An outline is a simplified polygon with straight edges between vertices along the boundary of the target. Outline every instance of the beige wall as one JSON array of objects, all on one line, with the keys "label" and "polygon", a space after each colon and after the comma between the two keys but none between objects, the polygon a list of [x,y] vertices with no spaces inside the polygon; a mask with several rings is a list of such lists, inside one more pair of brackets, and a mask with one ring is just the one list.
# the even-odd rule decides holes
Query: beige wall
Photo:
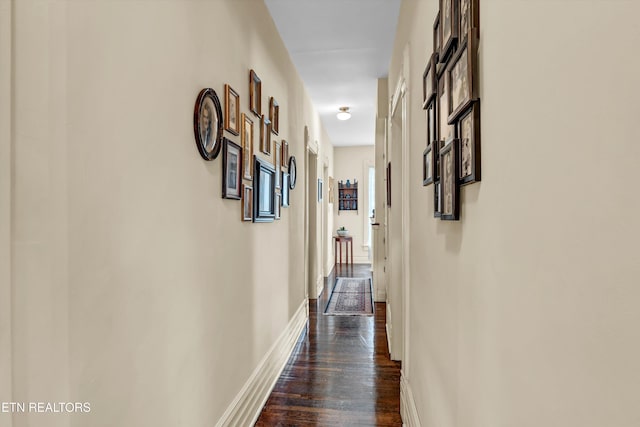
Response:
[{"label": "beige wall", "polygon": [[[113,1],[70,2],[30,0],[15,2],[15,162],[13,242],[14,340],[14,399],[21,401],[91,401],[92,413],[84,416],[16,417],[15,426],[139,426],[214,425],[304,300],[304,126],[308,124],[312,140],[318,140],[320,155],[332,159],[330,143],[262,1]],[[253,67],[263,81],[263,112],[271,95],[280,103],[280,134],[298,160],[298,184],[290,195],[291,208],[282,209],[282,220],[265,225],[240,222],[240,201],[221,199],[221,157],[210,163],[201,159],[195,147],[192,124],[193,106],[200,88],[213,87],[223,100],[223,85],[228,82],[240,95],[242,112],[248,113],[248,70]],[[0,215],[0,227],[6,223],[4,208]]]},{"label": "beige wall", "polygon": [[462,189],[461,221],[444,223],[431,217],[433,188],[421,185],[421,154],[425,146],[426,125],[421,107],[422,73],[432,46],[431,28],[438,2],[403,1],[389,84],[396,83],[404,45],[410,42],[411,180],[411,257],[409,362],[402,365],[413,391],[422,425],[442,427],[491,426],[631,427],[640,424],[640,330],[638,249],[640,201],[634,189],[640,137],[636,116],[640,63],[635,55],[640,38],[636,17],[640,12],[640,3],[629,1],[586,1],[524,2],[481,0],[480,74],[482,105],[482,182]]},{"label": "beige wall", "polygon": [[[337,229],[343,226],[348,229],[350,234],[353,238],[353,251],[354,263],[370,263],[367,244],[369,222],[368,191],[368,166],[375,166],[375,146],[334,147],[335,193],[335,201],[333,208],[334,222],[335,226],[332,230],[334,236]],[[352,184],[354,179],[358,181],[358,211],[339,211],[338,184],[342,180],[345,184],[348,178]]]}]

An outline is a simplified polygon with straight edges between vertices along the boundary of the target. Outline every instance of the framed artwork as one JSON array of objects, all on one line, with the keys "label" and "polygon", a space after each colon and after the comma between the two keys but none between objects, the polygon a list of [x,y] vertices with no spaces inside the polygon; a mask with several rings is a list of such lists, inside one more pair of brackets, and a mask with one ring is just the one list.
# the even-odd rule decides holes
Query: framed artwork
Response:
[{"label": "framed artwork", "polygon": [[241,142],[243,150],[243,175],[245,179],[251,180],[253,175],[253,164],[252,160],[253,154],[253,121],[246,114],[242,113],[242,129]]},{"label": "framed artwork", "polygon": [[261,100],[261,81],[253,69],[251,69],[249,79],[249,109],[258,117],[262,117]]},{"label": "framed artwork", "polygon": [[290,176],[290,188],[292,191],[295,187],[297,179],[297,167],[296,160],[295,156],[290,156],[288,165],[289,164],[288,168]]},{"label": "framed artwork", "polygon": [[275,194],[275,170],[271,164],[266,160],[254,155],[254,166],[253,195],[254,197],[253,204],[254,209],[253,222],[271,222],[274,220],[276,211]]},{"label": "framed artwork", "polygon": [[275,207],[275,218],[276,220],[280,220],[281,218],[281,205],[282,201],[281,200],[281,194],[276,194]]},{"label": "framed artwork", "polygon": [[461,185],[466,185],[475,182],[481,181],[481,160],[480,127],[480,103],[474,103],[470,109],[461,117],[458,123],[458,135],[460,143],[460,172],[459,176]]},{"label": "framed artwork", "polygon": [[442,198],[441,197],[441,182],[439,181],[435,181],[434,184],[434,217],[438,218],[441,217],[441,213],[442,209],[441,202]]},{"label": "framed artwork", "polygon": [[473,36],[474,32],[470,32],[468,40],[460,47],[452,59],[446,71],[446,82],[448,98],[447,101],[448,109],[446,114],[448,117],[448,123],[453,124],[460,115],[469,107],[472,102],[478,98],[477,93],[477,39]]},{"label": "framed artwork", "polygon": [[289,207],[289,193],[290,187],[289,189],[290,175],[286,172],[281,172],[282,174],[282,184],[281,197],[282,207]]},{"label": "framed artwork", "polygon": [[281,156],[281,167],[288,170],[288,164],[287,164],[289,157],[289,145],[287,141],[283,140],[282,139]]},{"label": "framed artwork", "polygon": [[432,54],[423,74],[423,109],[427,109],[427,108],[435,98],[437,93],[436,66],[435,58],[435,54]]},{"label": "framed artwork", "polygon": [[[479,19],[479,0],[459,0],[459,22],[458,26],[459,40],[466,40],[472,29],[479,29],[480,24]],[[479,30],[478,35],[479,37]]]},{"label": "framed artwork", "polygon": [[278,135],[279,129],[279,106],[276,100],[272,96],[269,103],[269,118],[271,122],[271,130],[274,134]]},{"label": "framed artwork", "polygon": [[442,63],[446,63],[450,54],[454,51],[458,37],[458,0],[440,0],[440,15],[441,19],[440,23],[441,31],[441,46],[439,60]]},{"label": "framed artwork", "polygon": [[386,170],[386,177],[387,201],[387,206],[391,207],[391,164],[389,161]]},{"label": "framed artwork", "polygon": [[436,118],[436,109],[437,103],[433,102],[428,106],[426,111],[427,125],[427,145],[434,141],[438,139],[437,132],[438,125]]},{"label": "framed artwork", "polygon": [[261,129],[260,134],[260,151],[267,155],[271,155],[271,138],[270,123],[269,119],[262,115],[260,122]]},{"label": "framed artwork", "polygon": [[193,125],[194,123],[194,131],[197,148],[202,158],[209,161],[215,159],[218,155],[222,146],[223,134],[223,117],[221,105],[218,97],[215,91],[211,88],[204,88],[200,92],[195,103]]},{"label": "framed artwork", "polygon": [[231,88],[228,84],[225,84],[225,103],[224,126],[227,131],[235,135],[239,135],[239,130],[240,126],[239,122],[240,112],[239,96],[237,92]]},{"label": "framed artwork", "polygon": [[281,188],[280,180],[281,176],[280,172],[281,170],[281,144],[278,142],[274,141],[274,151],[275,155],[274,162],[276,173],[276,188],[279,189]]},{"label": "framed artwork", "polygon": [[458,154],[458,141],[454,140],[442,148],[440,153],[441,175],[441,183],[442,187],[441,192],[441,220],[459,220],[459,194],[458,167],[459,163]]},{"label": "framed artwork", "polygon": [[241,199],[242,171],[242,148],[238,145],[224,137],[223,154],[223,168],[222,191],[222,197],[228,199]]},{"label": "framed artwork", "polygon": [[441,38],[440,16],[440,12],[438,12],[435,19],[433,26],[433,54],[435,57],[435,62],[438,63],[440,54],[441,46],[441,41],[440,36]]},{"label": "framed artwork", "polygon": [[253,187],[249,186],[250,185],[243,184],[243,191],[242,204],[243,208],[242,215],[242,221],[253,221]]},{"label": "framed artwork", "polygon": [[444,142],[448,141],[455,136],[454,135],[455,127],[447,122],[449,109],[448,102],[449,102],[448,89],[445,79],[447,73],[443,72],[439,77],[438,84],[438,103],[437,107],[438,129],[438,139],[442,146]]},{"label": "framed artwork", "polygon": [[328,203],[332,204],[335,203],[335,179],[329,175],[328,180],[328,189],[327,187],[328,193]]},{"label": "framed artwork", "polygon": [[322,179],[318,179],[317,190],[317,198],[318,202],[320,202],[322,201],[323,191],[323,184]]},{"label": "framed artwork", "polygon": [[423,187],[433,183],[433,165],[431,151],[431,144],[428,144],[426,148],[423,153]]}]

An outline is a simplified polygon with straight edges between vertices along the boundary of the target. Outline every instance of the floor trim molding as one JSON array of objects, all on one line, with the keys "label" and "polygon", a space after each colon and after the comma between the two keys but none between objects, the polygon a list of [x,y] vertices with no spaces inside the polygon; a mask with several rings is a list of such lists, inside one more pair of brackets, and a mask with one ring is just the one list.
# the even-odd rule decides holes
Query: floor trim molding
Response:
[{"label": "floor trim molding", "polygon": [[261,411],[294,349],[299,337],[307,323],[309,315],[308,300],[304,300],[285,329],[260,362],[248,380],[217,423],[215,427],[238,426],[254,425],[260,415]]},{"label": "floor trim molding", "polygon": [[400,397],[401,415],[403,422],[403,426],[410,427],[419,427],[421,426],[415,402],[410,384],[403,371],[401,371],[400,390]]}]

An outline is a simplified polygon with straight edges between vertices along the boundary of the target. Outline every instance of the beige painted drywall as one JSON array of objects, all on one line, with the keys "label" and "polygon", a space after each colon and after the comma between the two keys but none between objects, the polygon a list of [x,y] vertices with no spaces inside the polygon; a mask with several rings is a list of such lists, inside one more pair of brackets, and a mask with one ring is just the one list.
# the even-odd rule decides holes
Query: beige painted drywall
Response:
[{"label": "beige painted drywall", "polygon": [[[308,124],[311,138],[319,142],[319,154],[332,160],[331,144],[262,1],[89,1],[15,1],[15,172],[12,234],[14,370],[14,399],[24,401],[88,401],[93,411],[81,416],[18,416],[14,426],[177,426],[208,426],[216,423],[305,298],[304,279],[304,126]],[[221,157],[209,163],[201,159],[195,147],[192,124],[194,102],[200,89],[212,86],[223,100],[223,85],[228,82],[240,95],[241,111],[248,113],[248,72],[253,67],[262,80],[263,112],[271,95],[280,103],[280,134],[298,160],[298,184],[290,195],[291,208],[282,209],[282,220],[267,224],[242,223],[240,201],[221,199]],[[225,135],[238,143],[240,137]]]},{"label": "beige painted drywall", "polygon": [[[368,212],[368,166],[375,166],[375,146],[347,147],[334,147],[335,190],[335,202],[333,206],[333,219],[335,226],[332,230],[334,236],[337,229],[343,226],[348,229],[353,239],[353,263],[370,263],[368,247],[366,246],[368,237],[365,233],[370,222]],[[338,189],[340,180],[345,184],[348,179],[352,184],[356,179],[358,183],[358,211],[339,211]],[[343,244],[343,260],[346,260],[344,255],[345,249]]]},{"label": "beige painted drywall", "polygon": [[395,85],[405,44],[409,42],[411,65],[410,185],[411,207],[411,262],[409,360],[402,370],[408,375],[422,425],[442,427],[492,426],[632,427],[640,424],[640,331],[638,250],[640,201],[634,189],[640,134],[636,125],[639,61],[634,53],[640,40],[640,29],[636,21],[640,5],[632,1],[571,1],[537,2],[481,0],[480,84],[482,103],[482,182],[463,188],[460,222],[442,222],[431,217],[433,187],[421,186],[421,154],[425,146],[426,122],[421,106],[422,74],[432,46],[431,28],[438,2],[403,1],[389,81]]}]

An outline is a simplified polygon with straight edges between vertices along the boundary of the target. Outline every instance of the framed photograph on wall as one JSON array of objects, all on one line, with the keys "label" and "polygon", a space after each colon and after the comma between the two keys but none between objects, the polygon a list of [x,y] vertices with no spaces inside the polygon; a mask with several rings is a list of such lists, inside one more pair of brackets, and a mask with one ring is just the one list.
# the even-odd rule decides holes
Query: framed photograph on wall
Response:
[{"label": "framed photograph on wall", "polygon": [[455,49],[458,38],[458,0],[440,0],[440,8],[441,46],[439,60],[442,63],[446,63],[450,55]]},{"label": "framed photograph on wall", "polygon": [[281,158],[281,166],[283,170],[288,170],[289,149],[289,145],[287,141],[283,140],[282,139]]},{"label": "framed photograph on wall", "polygon": [[221,105],[218,97],[215,91],[211,88],[204,88],[200,92],[195,103],[193,125],[194,123],[194,131],[197,148],[202,158],[209,161],[215,159],[218,155],[221,149],[223,138],[223,115]]},{"label": "framed photograph on wall", "polygon": [[440,153],[441,179],[440,181],[442,186],[441,193],[442,200],[441,203],[441,220],[459,220],[459,194],[458,167],[459,163],[458,154],[458,140],[454,140],[442,148]]},{"label": "framed photograph on wall", "polygon": [[253,121],[246,114],[242,113],[242,129],[241,142],[243,150],[243,173],[244,179],[251,180],[253,175],[253,141],[254,137],[253,128]]},{"label": "framed photograph on wall", "polygon": [[276,194],[275,207],[275,218],[276,220],[280,220],[281,218],[281,194]]},{"label": "framed photograph on wall", "polygon": [[436,118],[437,118],[436,112],[437,102],[432,102],[427,108],[426,112],[427,124],[427,145],[434,141],[438,140],[437,131],[438,126]]},{"label": "framed photograph on wall", "polygon": [[433,54],[430,59],[427,65],[423,74],[423,109],[427,109],[428,107],[435,98],[437,94],[436,64],[435,59],[435,54]]},{"label": "framed photograph on wall", "polygon": [[281,145],[278,141],[274,141],[274,162],[276,173],[276,189],[280,189],[281,186],[280,181],[281,175],[280,177],[281,165]]},{"label": "framed photograph on wall", "polygon": [[290,176],[290,188],[292,191],[295,187],[297,179],[297,165],[295,156],[290,156],[289,159],[288,166],[289,164],[288,169]]},{"label": "framed photograph on wall", "polygon": [[477,40],[474,36],[475,32],[473,30],[469,35],[468,39],[458,50],[452,59],[446,71],[446,83],[448,95],[447,104],[448,107],[447,116],[448,123],[453,124],[457,119],[470,105],[474,101],[478,99],[477,90]]},{"label": "framed photograph on wall", "polygon": [[282,203],[282,207],[289,207],[289,194],[290,190],[289,185],[290,175],[286,172],[281,172],[282,176],[282,188],[281,193],[282,197],[281,199]]},{"label": "framed photograph on wall", "polygon": [[448,91],[448,87],[446,83],[446,72],[442,72],[438,80],[438,102],[437,108],[438,130],[438,139],[440,142],[440,146],[443,146],[445,142],[454,137],[455,126],[448,124],[448,114],[449,108],[448,104],[449,100]]},{"label": "framed photograph on wall", "polygon": [[472,106],[465,114],[460,117],[458,124],[458,134],[460,142],[460,174],[459,176],[461,185],[466,185],[475,182],[481,181],[481,155],[480,132],[480,103],[476,102]]},{"label": "framed photograph on wall", "polygon": [[388,162],[386,170],[386,183],[387,195],[386,193],[387,199],[387,206],[391,207],[391,164],[392,163]]},{"label": "framed photograph on wall", "polygon": [[423,153],[423,187],[433,183],[433,166],[431,152],[431,144],[428,144],[426,148]]},{"label": "framed photograph on wall", "polygon": [[270,97],[269,108],[269,117],[271,124],[271,132],[278,136],[279,128],[279,105],[276,100],[272,97]]},{"label": "framed photograph on wall", "polygon": [[225,84],[225,105],[224,126],[226,130],[234,135],[239,135],[239,130],[240,126],[239,122],[240,110],[239,96],[237,92],[231,88],[228,84]]},{"label": "framed photograph on wall", "polygon": [[238,145],[224,137],[223,156],[223,166],[222,193],[222,197],[228,199],[241,199],[242,171],[242,148]]},{"label": "framed photograph on wall", "polygon": [[318,179],[317,182],[317,198],[318,202],[322,202],[323,190],[323,184],[322,179]]},{"label": "framed photograph on wall", "polygon": [[272,222],[275,217],[275,170],[270,162],[255,155],[254,156],[254,170],[253,193],[254,197],[253,204],[254,209],[253,222]]},{"label": "framed photograph on wall", "polygon": [[251,69],[249,79],[249,110],[253,112],[257,117],[262,117],[261,100],[261,81],[253,69]]},{"label": "framed photograph on wall", "polygon": [[242,215],[242,221],[253,221],[253,189],[250,185],[243,184],[243,191],[242,204],[243,208]]},{"label": "framed photograph on wall", "polygon": [[441,195],[441,181],[434,181],[434,217],[438,218],[441,217],[442,206],[441,203],[442,198]]},{"label": "framed photograph on wall", "polygon": [[[458,31],[459,35],[459,40],[463,41],[467,39],[468,35],[474,28],[479,30],[480,24],[479,17],[479,0],[460,0],[458,17],[459,17]],[[478,38],[479,36],[479,31],[478,32]]]},{"label": "framed photograph on wall", "polygon": [[438,63],[439,61],[441,46],[441,35],[440,18],[441,14],[438,12],[435,19],[433,26],[433,54],[435,57],[435,62]]},{"label": "framed photograph on wall", "polygon": [[271,138],[270,123],[269,119],[263,115],[261,116],[260,125],[261,129],[260,134],[260,151],[267,155],[271,155]]}]

